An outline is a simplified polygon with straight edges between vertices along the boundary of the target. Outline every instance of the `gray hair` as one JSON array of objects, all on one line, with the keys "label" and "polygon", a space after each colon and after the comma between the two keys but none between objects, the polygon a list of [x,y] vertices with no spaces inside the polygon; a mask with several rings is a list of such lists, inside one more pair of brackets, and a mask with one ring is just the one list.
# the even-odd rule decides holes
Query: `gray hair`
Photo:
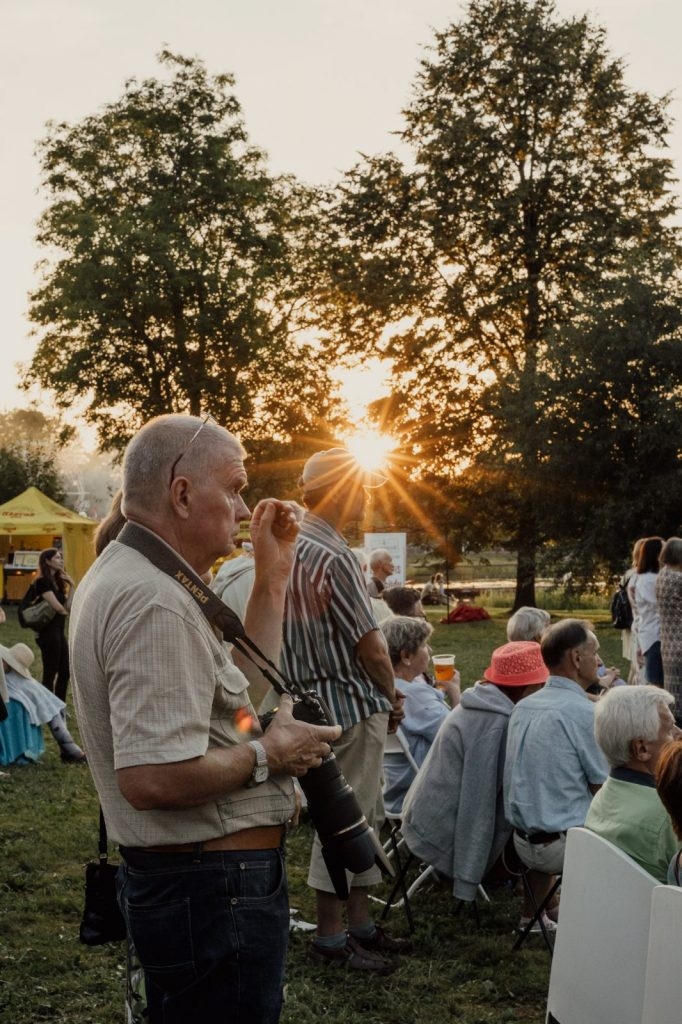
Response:
[{"label": "gray hair", "polygon": [[670,708],[674,701],[672,694],[658,687],[647,685],[613,687],[595,704],[595,736],[611,767],[617,767],[625,764],[632,759],[631,743],[638,738],[651,743],[656,740],[661,726],[661,715],[664,709]]},{"label": "gray hair", "polygon": [[659,555],[659,561],[660,565],[678,566],[682,566],[682,539],[677,537],[671,537],[665,543]]},{"label": "gray hair", "polygon": [[244,453],[237,439],[217,423],[197,417],[177,414],[168,414],[151,419],[131,440],[125,452],[123,466],[123,512],[127,515],[130,509],[157,509],[167,494],[173,465],[182,455],[182,463],[176,475],[188,476],[191,469],[192,476],[201,477],[210,472],[224,457],[224,451],[217,441],[232,440],[236,453],[243,457]]},{"label": "gray hair", "polygon": [[391,554],[386,548],[378,548],[371,551],[369,557],[369,565],[370,569],[373,569],[388,558],[392,558]]},{"label": "gray hair", "polygon": [[402,653],[413,655],[432,634],[433,628],[425,619],[403,616],[395,616],[382,622],[380,627],[386,640],[390,659],[393,666],[399,665]]},{"label": "gray hair", "polygon": [[523,641],[535,641],[539,638],[550,623],[551,617],[549,613],[543,609],[527,606],[522,606],[509,618],[506,629],[508,642]]}]

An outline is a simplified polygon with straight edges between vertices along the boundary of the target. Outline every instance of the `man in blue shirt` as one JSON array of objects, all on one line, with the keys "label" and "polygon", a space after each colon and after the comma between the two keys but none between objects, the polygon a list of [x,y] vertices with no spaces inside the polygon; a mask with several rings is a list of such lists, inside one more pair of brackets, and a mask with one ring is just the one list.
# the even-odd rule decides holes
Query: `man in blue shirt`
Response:
[{"label": "man in blue shirt", "polygon": [[566,619],[550,627],[543,636],[541,643],[542,657],[551,674],[544,688],[517,704],[510,718],[505,769],[505,816],[514,829],[514,844],[521,861],[533,870],[529,879],[539,903],[549,890],[555,874],[562,872],[567,828],[584,825],[592,798],[607,777],[608,766],[594,736],[594,707],[585,691],[598,680],[598,640],[587,624],[575,619]]}]

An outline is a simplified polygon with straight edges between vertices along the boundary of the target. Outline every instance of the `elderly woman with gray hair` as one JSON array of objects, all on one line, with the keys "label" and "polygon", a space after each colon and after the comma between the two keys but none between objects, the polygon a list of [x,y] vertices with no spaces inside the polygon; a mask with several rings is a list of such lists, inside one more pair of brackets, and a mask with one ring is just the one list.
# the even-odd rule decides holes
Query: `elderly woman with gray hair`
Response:
[{"label": "elderly woman with gray hair", "polygon": [[[422,764],[441,725],[452,708],[445,703],[446,694],[453,707],[460,701],[460,675],[456,671],[453,679],[443,684],[444,692],[432,686],[424,676],[429,664],[431,649],[428,642],[433,628],[425,619],[396,615],[380,624],[387,643],[389,655],[393,667],[397,690],[404,695],[404,718],[400,727],[408,742],[410,751],[418,766]],[[404,797],[414,777],[414,773],[409,765],[395,766],[388,757],[384,762],[384,803],[388,813],[399,814]]]},{"label": "elderly woman with gray hair", "polygon": [[671,711],[673,696],[654,685],[613,688],[596,703],[594,728],[597,741],[610,765],[609,777],[593,798],[584,825],[617,846],[660,882],[665,883],[670,862],[679,845],[664,806],[657,793],[655,780],[659,759],[665,747],[680,734]]}]

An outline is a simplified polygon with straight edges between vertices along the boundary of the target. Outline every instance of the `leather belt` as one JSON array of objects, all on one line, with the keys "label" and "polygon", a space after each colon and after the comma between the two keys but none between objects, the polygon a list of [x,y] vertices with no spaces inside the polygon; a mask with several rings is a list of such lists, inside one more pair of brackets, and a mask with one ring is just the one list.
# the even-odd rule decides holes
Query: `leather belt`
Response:
[{"label": "leather belt", "polygon": [[533,845],[545,844],[553,842],[565,836],[566,832],[553,832],[555,833],[539,832],[529,834],[519,829],[515,829],[516,834],[521,838]]},{"label": "leather belt", "polygon": [[194,853],[199,849],[205,852],[244,850],[260,850],[275,849],[280,847],[285,833],[285,825],[263,826],[246,829],[230,834],[192,843],[174,844],[128,848],[143,853]]}]

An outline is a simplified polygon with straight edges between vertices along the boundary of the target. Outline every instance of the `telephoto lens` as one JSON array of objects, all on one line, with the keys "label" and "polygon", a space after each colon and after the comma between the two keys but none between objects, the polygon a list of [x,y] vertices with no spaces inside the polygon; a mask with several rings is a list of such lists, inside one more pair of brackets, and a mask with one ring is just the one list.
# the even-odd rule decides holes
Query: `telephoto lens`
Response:
[{"label": "telephoto lens", "polygon": [[[357,874],[367,870],[375,864],[387,875],[393,875],[393,869],[359,805],[352,789],[342,774],[332,751],[317,768],[310,769],[299,781],[308,803],[308,810],[320,840],[324,860],[337,896],[345,902],[349,895],[346,871]],[[333,718],[316,691],[307,691],[295,699],[293,713],[298,720],[321,725],[333,723]]]}]

